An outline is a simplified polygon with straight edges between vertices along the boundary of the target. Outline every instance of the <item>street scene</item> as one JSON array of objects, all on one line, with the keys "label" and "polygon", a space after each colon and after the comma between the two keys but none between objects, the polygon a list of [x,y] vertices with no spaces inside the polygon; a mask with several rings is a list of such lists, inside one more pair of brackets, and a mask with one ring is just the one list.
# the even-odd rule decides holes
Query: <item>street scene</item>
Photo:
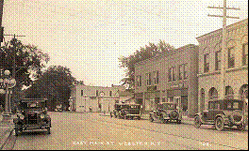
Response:
[{"label": "street scene", "polygon": [[146,119],[138,120],[128,120],[112,118],[94,113],[86,113],[82,114],[70,112],[51,112],[52,124],[51,133],[48,137],[45,132],[40,130],[33,132],[28,131],[17,137],[11,136],[14,142],[8,144],[14,144],[14,150],[58,150],[56,149],[67,150],[82,149],[87,150],[91,149],[95,150],[119,149],[159,149],[166,150],[170,149],[175,150],[203,150],[210,149],[215,150],[219,149],[230,150],[243,150],[248,148],[248,131],[239,131],[235,129],[232,131],[227,129],[218,133],[212,126],[205,126],[201,129],[197,129],[189,123],[180,125],[173,123],[169,124],[151,123]]},{"label": "street scene", "polygon": [[173,1],[169,0],[161,1],[100,1],[36,0],[0,0],[0,150],[248,150],[248,1],[235,0],[185,1]]}]

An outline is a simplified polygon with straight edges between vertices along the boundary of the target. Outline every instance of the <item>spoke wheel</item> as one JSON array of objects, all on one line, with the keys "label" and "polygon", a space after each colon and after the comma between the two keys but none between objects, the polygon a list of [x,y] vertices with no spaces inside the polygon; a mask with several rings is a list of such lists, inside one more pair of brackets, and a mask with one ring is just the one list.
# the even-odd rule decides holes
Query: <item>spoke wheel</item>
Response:
[{"label": "spoke wheel", "polygon": [[224,121],[222,117],[218,117],[215,121],[215,128],[220,131],[222,131],[224,128]]},{"label": "spoke wheel", "polygon": [[237,129],[241,130],[245,130],[245,126],[241,124],[239,125],[237,125]]},{"label": "spoke wheel", "polygon": [[151,114],[149,119],[151,123],[152,122],[154,121],[154,120]]},{"label": "spoke wheel", "polygon": [[164,124],[165,124],[165,121],[163,115],[161,115],[160,118],[160,122]]},{"label": "spoke wheel", "polygon": [[197,115],[194,119],[194,125],[196,128],[200,128],[201,124],[200,117],[198,116]]}]

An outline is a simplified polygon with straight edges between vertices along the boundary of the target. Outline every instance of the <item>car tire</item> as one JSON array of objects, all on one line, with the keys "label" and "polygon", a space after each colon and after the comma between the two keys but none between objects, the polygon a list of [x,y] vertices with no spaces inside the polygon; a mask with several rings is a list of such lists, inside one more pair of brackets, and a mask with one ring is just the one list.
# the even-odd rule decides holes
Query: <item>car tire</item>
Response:
[{"label": "car tire", "polygon": [[221,117],[217,117],[215,121],[215,128],[220,131],[222,131],[224,128],[224,119]]},{"label": "car tire", "polygon": [[241,125],[237,125],[237,129],[240,130],[245,130],[245,125],[239,124]]},{"label": "car tire", "polygon": [[151,114],[149,118],[150,122],[153,122],[154,120],[154,118],[152,116]]},{"label": "car tire", "polygon": [[18,136],[20,133],[18,129],[16,128],[14,128],[14,132],[15,136]]},{"label": "car tire", "polygon": [[199,116],[196,116],[194,119],[194,125],[196,128],[200,128],[201,124],[202,124]]},{"label": "car tire", "polygon": [[141,120],[141,117],[140,116],[136,119]]},{"label": "car tire", "polygon": [[160,123],[165,124],[166,123],[164,119],[163,115],[161,115],[159,121],[160,119]]},{"label": "car tire", "polygon": [[48,127],[47,130],[47,134],[51,134],[50,127]]},{"label": "car tire", "polygon": [[181,120],[177,120],[177,124],[181,124]]}]

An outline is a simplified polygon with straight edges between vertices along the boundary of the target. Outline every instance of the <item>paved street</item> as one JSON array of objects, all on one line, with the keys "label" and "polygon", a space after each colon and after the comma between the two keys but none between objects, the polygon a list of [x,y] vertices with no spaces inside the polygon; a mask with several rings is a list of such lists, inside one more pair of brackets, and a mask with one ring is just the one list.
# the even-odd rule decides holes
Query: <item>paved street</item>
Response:
[{"label": "paved street", "polygon": [[248,131],[229,130],[219,131],[215,130],[212,126],[203,126],[199,129],[197,129],[191,125],[181,124],[168,124],[152,123],[147,120],[128,120],[111,118],[108,116],[100,116],[99,114],[60,112],[50,112],[52,123],[51,134],[47,135],[45,131],[33,132],[25,132],[21,135],[17,137],[11,136],[9,148],[14,146],[14,150],[24,149],[31,150],[35,150],[46,149],[44,150],[57,149],[67,150],[76,149],[155,149],[178,149],[182,150],[191,149],[227,149],[231,150],[238,149],[248,149]]}]

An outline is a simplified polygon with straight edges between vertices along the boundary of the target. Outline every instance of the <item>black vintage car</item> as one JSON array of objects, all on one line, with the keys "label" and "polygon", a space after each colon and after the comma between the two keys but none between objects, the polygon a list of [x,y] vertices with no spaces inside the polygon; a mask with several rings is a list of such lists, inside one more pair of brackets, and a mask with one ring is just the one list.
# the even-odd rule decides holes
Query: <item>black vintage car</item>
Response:
[{"label": "black vintage car", "polygon": [[246,101],[239,100],[235,99],[225,99],[223,100],[212,100],[208,102],[208,109],[196,114],[195,117],[195,127],[198,128],[202,125],[214,125],[217,130],[223,130],[226,125],[231,128],[236,125],[238,129],[241,130],[245,129],[246,125],[248,125],[248,105]]},{"label": "black vintage car", "polygon": [[132,119],[136,118],[140,120],[141,118],[142,113],[141,112],[141,106],[140,104],[130,103],[116,103],[114,107],[113,113],[112,111],[111,113],[111,117],[119,118],[126,119]]},{"label": "black vintage car", "polygon": [[15,128],[14,128],[16,136],[20,134],[22,131],[26,130],[45,129],[46,129],[48,134],[50,134],[51,123],[51,119],[49,115],[47,114],[46,101],[48,100],[41,98],[24,98],[20,100],[20,101],[17,105],[17,113],[16,118],[13,119],[14,125],[15,123]]},{"label": "black vintage car", "polygon": [[182,119],[182,112],[181,108],[178,107],[176,103],[170,102],[162,102],[164,103],[157,104],[157,105],[156,109],[150,112],[149,115],[149,119],[151,122],[156,121],[160,121],[161,123],[176,122],[178,124],[180,124]]}]

